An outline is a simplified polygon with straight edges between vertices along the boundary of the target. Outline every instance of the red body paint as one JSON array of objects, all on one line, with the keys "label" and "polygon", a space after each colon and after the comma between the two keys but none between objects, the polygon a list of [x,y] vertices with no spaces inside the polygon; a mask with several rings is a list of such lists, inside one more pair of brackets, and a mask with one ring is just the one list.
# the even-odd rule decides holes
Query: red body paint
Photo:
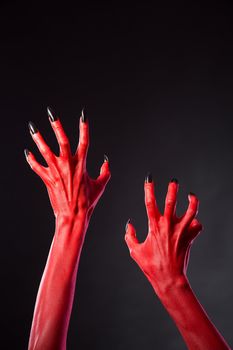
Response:
[{"label": "red body paint", "polygon": [[39,175],[46,185],[56,221],[55,233],[37,296],[29,342],[29,349],[46,350],[66,350],[66,340],[73,300],[79,259],[90,218],[94,208],[102,194],[110,177],[109,165],[106,159],[101,168],[99,177],[94,180],[89,177],[86,170],[86,159],[89,142],[88,122],[81,116],[79,126],[80,130],[79,143],[75,155],[71,154],[69,142],[61,124],[60,120],[50,121],[58,141],[60,149],[59,157],[55,156],[43,139],[39,132],[31,133],[34,140],[49,167],[44,167],[38,163],[31,152],[27,152],[27,160],[33,170]]},{"label": "red body paint", "polygon": [[186,213],[180,219],[176,215],[176,206],[178,186],[175,180],[169,183],[165,204],[164,216],[159,212],[154,193],[154,186],[153,182],[145,182],[145,202],[147,211],[149,231],[145,241],[139,244],[133,224],[129,223],[126,228],[126,232],[125,239],[129,249],[131,257],[135,260],[151,284],[155,292],[174,321],[182,336],[189,350],[223,350],[230,349],[223,338],[211,322],[207,315],[198,301],[193,292],[188,281],[186,273],[188,264],[190,247],[193,241],[202,229],[201,225],[195,218],[198,211],[198,201],[195,195],[189,194],[189,205]]},{"label": "red body paint", "polygon": [[[88,176],[86,169],[86,159],[89,142],[88,124],[82,116],[80,120],[80,132],[79,143],[75,155],[71,154],[69,142],[59,120],[50,121],[56,135],[60,148],[60,154],[57,158],[47,145],[38,131],[32,132],[32,136],[49,167],[44,167],[38,163],[31,152],[27,152],[27,160],[33,170],[39,175],[46,185],[56,220],[56,229],[39,289],[34,312],[29,343],[29,349],[50,350],[64,350],[66,346],[66,340],[74,294],[78,264],[86,232],[92,212],[103,192],[110,177],[109,164],[106,160],[101,168],[100,175],[95,181]],[[201,230],[201,226],[195,218],[198,208],[198,201],[195,195],[189,195],[189,207],[183,218],[177,218],[175,214],[178,186],[176,182],[170,182],[166,199],[164,215],[160,214],[156,204],[153,182],[146,182],[145,187],[145,198],[149,224],[149,232],[145,242],[139,243],[136,237],[135,230],[131,223],[128,224],[125,238],[132,257],[137,263],[147,277],[159,298],[175,322],[189,349],[214,350],[230,349],[222,337],[213,325],[196,298],[191,288],[186,275],[190,247],[192,242]]]}]

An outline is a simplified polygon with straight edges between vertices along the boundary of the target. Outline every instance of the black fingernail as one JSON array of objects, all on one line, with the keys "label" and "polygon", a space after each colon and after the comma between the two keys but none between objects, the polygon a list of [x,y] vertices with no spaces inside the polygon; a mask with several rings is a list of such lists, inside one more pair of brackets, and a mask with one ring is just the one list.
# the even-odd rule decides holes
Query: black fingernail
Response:
[{"label": "black fingernail", "polygon": [[82,123],[83,121],[85,124],[86,120],[87,122],[86,111],[84,115],[84,109],[83,107],[81,114]]},{"label": "black fingernail", "polygon": [[127,231],[128,227],[129,222],[130,224],[130,219],[128,219],[128,220],[125,227],[125,231]]},{"label": "black fingernail", "polygon": [[189,192],[189,195],[195,196],[196,198],[196,194],[192,193],[194,192]]},{"label": "black fingernail", "polygon": [[104,162],[109,162],[109,159],[107,155],[105,153],[104,155]]},{"label": "black fingernail", "polygon": [[170,182],[172,183],[173,182],[177,184],[178,184],[178,180],[176,178],[172,178]]},{"label": "black fingernail", "polygon": [[58,120],[58,118],[55,114],[55,113],[51,107],[47,107],[47,113],[49,118],[51,122],[53,122],[57,120]]},{"label": "black fingernail", "polygon": [[29,150],[28,149],[24,149],[24,153],[26,158],[27,158],[29,154]]},{"label": "black fingernail", "polygon": [[28,124],[29,128],[29,130],[30,130],[32,134],[34,134],[38,132],[38,130],[34,123],[30,121]]},{"label": "black fingernail", "polygon": [[149,172],[146,177],[145,180],[146,183],[152,183],[153,179],[152,176],[153,175]]}]

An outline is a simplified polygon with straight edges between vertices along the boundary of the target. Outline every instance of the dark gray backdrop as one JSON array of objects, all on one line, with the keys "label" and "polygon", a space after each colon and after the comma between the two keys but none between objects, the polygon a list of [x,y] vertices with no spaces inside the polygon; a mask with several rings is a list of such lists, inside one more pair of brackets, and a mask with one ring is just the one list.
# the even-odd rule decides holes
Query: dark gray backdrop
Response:
[{"label": "dark gray backdrop", "polygon": [[200,200],[199,220],[204,224],[204,231],[193,245],[188,273],[193,288],[211,318],[230,344],[232,344],[233,280],[232,274],[233,250],[233,186],[233,137],[233,32],[231,8],[227,5],[204,7],[197,4],[190,6],[135,5],[128,7],[111,2],[89,2],[73,7],[64,4],[58,9],[36,4],[26,6],[9,4],[1,5],[0,18],[1,66],[1,221],[1,321],[1,349],[26,349],[36,294],[54,231],[54,220],[45,188],[40,179],[31,171],[24,158],[23,149],[27,146],[41,160],[27,128],[28,119],[34,121],[56,153],[57,146],[47,118],[46,105],[53,107],[60,116],[74,149],[77,141],[77,125],[81,109],[85,105],[90,124],[91,144],[88,159],[89,174],[97,176],[105,152],[109,156],[112,173],[112,178],[101,201],[94,212],[83,249],[77,282],[76,294],[68,340],[68,349],[185,349],[181,337],[144,276],[129,256],[124,240],[124,226],[130,216],[136,227],[139,238],[143,240],[148,229],[144,203],[143,182],[148,169],[155,175],[157,197],[162,210],[168,181],[173,177],[179,178],[180,188],[178,211],[182,213],[187,205],[188,191],[196,192]]}]

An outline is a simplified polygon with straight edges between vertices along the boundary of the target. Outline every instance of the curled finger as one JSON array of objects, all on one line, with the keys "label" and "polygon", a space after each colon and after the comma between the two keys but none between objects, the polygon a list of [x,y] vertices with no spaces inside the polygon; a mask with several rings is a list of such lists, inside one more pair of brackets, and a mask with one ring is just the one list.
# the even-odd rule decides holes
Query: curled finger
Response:
[{"label": "curled finger", "polygon": [[188,208],[186,212],[181,221],[181,224],[183,228],[187,228],[191,223],[192,221],[196,216],[198,212],[199,203],[198,199],[195,194],[191,193],[189,193],[188,197],[189,203]]}]

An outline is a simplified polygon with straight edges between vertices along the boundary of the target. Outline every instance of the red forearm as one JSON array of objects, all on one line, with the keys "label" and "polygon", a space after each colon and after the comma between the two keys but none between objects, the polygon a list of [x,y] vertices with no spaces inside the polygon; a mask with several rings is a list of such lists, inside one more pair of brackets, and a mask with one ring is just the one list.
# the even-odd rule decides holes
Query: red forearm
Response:
[{"label": "red forearm", "polygon": [[85,220],[72,220],[72,218],[63,218],[59,217],[56,221],[56,228],[54,237],[38,292],[34,313],[29,343],[29,349],[44,349],[42,350],[60,349],[64,350],[66,347],[66,339],[71,312],[75,288],[76,278],[79,260],[80,255],[85,235],[86,227]]},{"label": "red forearm", "polygon": [[183,276],[167,285],[163,290],[159,290],[155,280],[149,279],[156,293],[159,297],[162,303],[174,321],[182,336],[189,350],[208,350],[206,349],[223,350],[230,349],[220,334],[210,320],[195,296],[185,276]]},{"label": "red forearm", "polygon": [[41,178],[45,183],[56,220],[56,230],[38,292],[33,319],[29,343],[29,350],[35,349],[48,350],[64,350],[66,346],[66,338],[75,289],[76,277],[80,255],[88,223],[95,206],[103,193],[110,176],[108,160],[106,156],[100,170],[100,174],[97,179],[90,178],[86,170],[86,160],[89,143],[89,125],[83,111],[79,120],[80,137],[76,152],[72,154],[68,138],[59,119],[52,110],[48,108],[48,116],[58,142],[60,151],[58,157],[53,153],[34,123],[29,122],[29,129],[32,137],[49,167],[45,167],[38,163],[31,151],[25,150],[26,158],[31,167]]}]

